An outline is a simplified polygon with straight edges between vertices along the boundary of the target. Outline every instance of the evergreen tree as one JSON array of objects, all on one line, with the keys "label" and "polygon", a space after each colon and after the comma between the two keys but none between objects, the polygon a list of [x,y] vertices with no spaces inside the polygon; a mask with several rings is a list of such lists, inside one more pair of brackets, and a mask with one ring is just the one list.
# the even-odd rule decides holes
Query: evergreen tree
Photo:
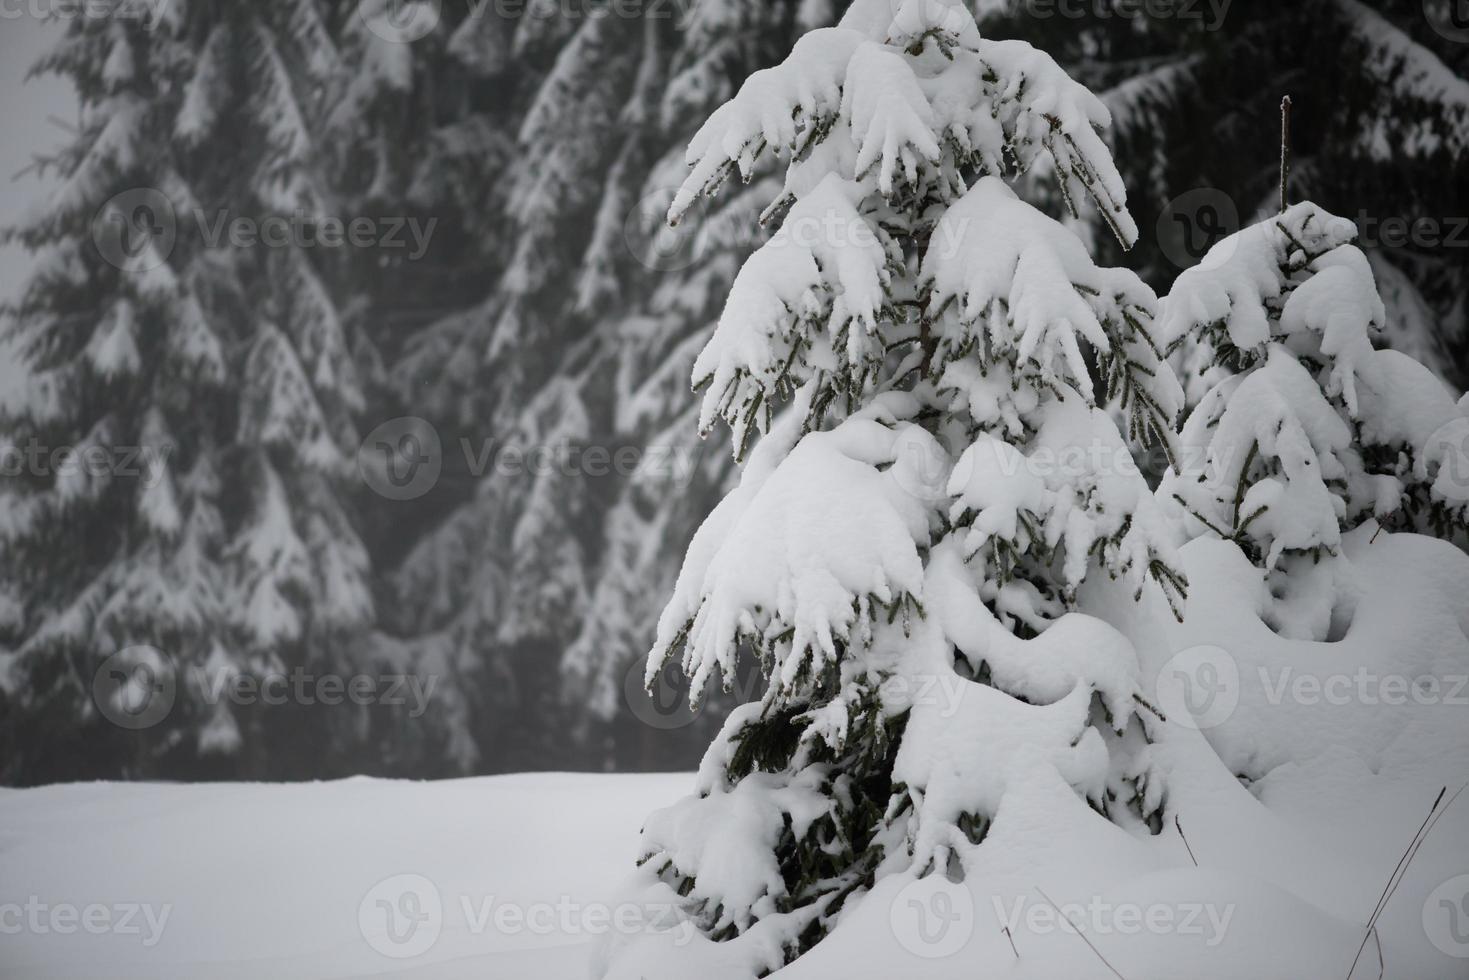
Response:
[{"label": "evergreen tree", "polygon": [[[1174,602],[1183,593],[1168,523],[1133,461],[1132,450],[1156,439],[1170,449],[1183,395],[1156,342],[1156,297],[1132,272],[1096,266],[1075,233],[1019,199],[1002,175],[1047,169],[1075,207],[1088,198],[1126,246],[1137,239],[1118,172],[1097,131],[1109,121],[1103,104],[1029,44],[984,39],[962,6],[924,0],[854,3],[837,27],[808,32],[779,66],[754,74],[692,139],[689,176],[669,211],[677,222],[697,198],[772,155],[785,163],[784,181],[766,213],[780,228],[742,267],[692,377],[704,390],[700,426],[726,422],[743,465],[741,480],[695,534],[647,664],[650,681],[669,657],[680,661],[698,700],[715,672],[730,683],[742,648],[754,653],[768,682],[761,701],[736,708],[704,758],[695,795],[649,818],[641,850],[643,898],[677,904],[706,938],[728,945],[720,960],[756,975],[775,970],[822,939],[847,904],[887,877],[963,873],[1003,799],[1022,784],[1070,785],[1069,800],[1125,823],[1157,821],[1165,790],[1148,759],[1154,714],[1140,688],[1134,648],[1108,624],[1074,610],[1079,586],[1097,572],[1121,578],[1139,595],[1151,580]],[[634,949],[615,952],[609,975],[635,976],[649,964]]]},{"label": "evergreen tree", "polygon": [[1183,466],[1166,474],[1159,494],[1184,509],[1189,537],[1214,536],[1235,541],[1267,575],[1271,607],[1267,621],[1283,636],[1325,640],[1342,593],[1350,591],[1349,565],[1337,560],[1343,535],[1370,519],[1392,530],[1425,531],[1464,541],[1469,495],[1461,469],[1469,456],[1469,401],[1457,407],[1454,396],[1433,373],[1402,352],[1375,349],[1371,338],[1384,330],[1386,313],[1365,254],[1353,243],[1358,231],[1352,223],[1304,202],[1218,243],[1199,265],[1181,274],[1166,302],[1164,332],[1175,344],[1192,339],[1190,376],[1211,382],[1183,428]]},{"label": "evergreen tree", "polygon": [[[667,175],[695,117],[729,95],[734,83],[789,41],[793,4],[699,4],[683,19],[657,4],[632,17],[532,9],[509,19],[447,15],[435,32],[415,43],[415,102],[425,89],[464,91],[465,97],[429,108],[429,134],[404,131],[399,141],[423,140],[436,149],[431,161],[411,161],[395,183],[410,204],[450,215],[450,239],[466,242],[465,306],[433,319],[407,341],[391,371],[398,406],[429,419],[446,438],[444,490],[414,512],[418,522],[388,591],[394,643],[457,663],[475,697],[468,729],[478,745],[493,745],[496,768],[584,758],[563,732],[574,725],[584,739],[596,739],[623,705],[620,681],[655,618],[651,595],[677,571],[661,539],[686,540],[729,475],[729,464],[675,424],[685,408],[677,394],[693,357],[689,337],[711,318],[751,239],[740,230],[752,204],[746,200],[727,238],[657,241],[659,222],[642,220],[665,207],[676,181]],[[640,726],[626,725],[624,749],[651,766]],[[621,462],[585,463],[588,448]],[[538,453],[542,466],[523,465],[525,452]],[[464,436],[472,461],[460,458],[458,436]],[[483,178],[487,153],[495,176]],[[458,282],[439,291],[460,296]],[[476,765],[477,749],[460,760]]]},{"label": "evergreen tree", "polygon": [[[1464,197],[1469,115],[1469,51],[1453,33],[1449,0],[1384,0],[1367,5],[1356,0],[1308,0],[1291,4],[1176,5],[1162,15],[1083,5],[1036,10],[1007,3],[981,4],[983,28],[999,36],[1016,36],[1042,46],[1103,99],[1115,119],[1111,138],[1141,227],[1152,230],[1124,261],[1161,293],[1216,240],[1277,211],[1279,104],[1285,94],[1294,102],[1292,184],[1295,194],[1360,221],[1363,246],[1381,287],[1387,309],[1384,340],[1462,388],[1469,359],[1469,323],[1462,300],[1466,287],[1453,229],[1469,203]],[[1403,234],[1403,229],[1426,224],[1428,233]]]},{"label": "evergreen tree", "polygon": [[[327,4],[296,0],[266,5],[159,5],[158,19],[75,17],[57,48],[36,67],[68,76],[81,98],[81,123],[74,140],[52,162],[61,177],[54,195],[8,234],[41,256],[36,271],[5,315],[8,337],[23,357],[25,390],[2,420],[9,446],[72,447],[83,463],[66,468],[35,467],[5,482],[3,552],[6,631],[15,648],[5,676],[7,781],[101,775],[143,776],[184,771],[290,774],[270,748],[302,736],[351,737],[320,714],[279,710],[267,718],[222,696],[234,678],[301,669],[343,669],[374,616],[369,562],[343,497],[358,439],[352,418],[365,407],[356,337],[328,280],[329,255],[299,247],[243,247],[210,237],[230,221],[333,214],[329,143],[321,126],[340,77]],[[103,719],[127,718],[155,688],[170,692],[172,709],[133,733]]]}]

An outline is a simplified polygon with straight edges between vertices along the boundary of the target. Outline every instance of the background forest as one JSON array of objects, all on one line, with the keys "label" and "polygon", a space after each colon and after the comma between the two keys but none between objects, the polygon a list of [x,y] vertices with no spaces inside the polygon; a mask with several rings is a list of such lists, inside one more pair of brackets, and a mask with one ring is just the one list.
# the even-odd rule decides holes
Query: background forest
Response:
[{"label": "background forest", "polygon": [[[33,274],[2,307],[6,351],[24,370],[0,395],[6,473],[0,488],[0,783],[97,778],[307,779],[358,773],[422,777],[544,769],[669,769],[693,766],[731,702],[755,696],[755,678],[690,714],[671,670],[655,700],[643,701],[641,664],[690,536],[736,474],[722,438],[701,442],[687,379],[781,176],[765,170],[673,229],[664,223],[693,130],[754,71],[779,61],[803,31],[836,22],[843,8],[820,0],[568,0],[393,2],[172,0],[128,17],[76,18],[35,69],[69,79],[82,105],[74,132],[40,163],[56,190],[5,234],[38,257]],[[1306,0],[1292,4],[979,1],[983,33],[1032,41],[1103,98],[1141,242],[1125,254],[1103,227],[1082,229],[1100,264],[1132,267],[1160,294],[1215,241],[1278,207],[1281,96],[1292,97],[1291,194],[1356,221],[1388,310],[1386,344],[1411,354],[1461,389],[1469,382],[1469,172],[1469,29],[1450,0]],[[136,684],[168,690],[168,708],[156,718],[116,712]],[[107,467],[58,466],[57,447],[109,459]],[[267,698],[281,683],[307,684],[315,697]],[[281,234],[247,239],[237,219]],[[324,677],[362,696],[325,696]]]}]

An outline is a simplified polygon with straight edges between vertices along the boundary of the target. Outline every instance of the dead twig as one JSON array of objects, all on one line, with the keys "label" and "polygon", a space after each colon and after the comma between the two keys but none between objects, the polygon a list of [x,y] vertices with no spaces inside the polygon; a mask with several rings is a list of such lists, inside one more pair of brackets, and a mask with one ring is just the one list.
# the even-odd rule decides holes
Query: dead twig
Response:
[{"label": "dead twig", "polygon": [[1108,961],[1084,933],[1079,926],[1067,919],[1058,906],[1048,897],[1044,891],[1037,886],[1036,890],[1047,903],[1054,909],[1061,920],[1071,925],[1076,933],[1099,960],[1107,967],[1110,972],[1121,980],[1128,979]]}]

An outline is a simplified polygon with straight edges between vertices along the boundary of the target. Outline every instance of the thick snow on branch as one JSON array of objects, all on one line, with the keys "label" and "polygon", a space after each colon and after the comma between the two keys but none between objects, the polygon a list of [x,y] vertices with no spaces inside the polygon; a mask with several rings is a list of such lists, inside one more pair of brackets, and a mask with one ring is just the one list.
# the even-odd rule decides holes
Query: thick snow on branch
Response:
[{"label": "thick snow on branch", "polygon": [[938,222],[923,260],[920,281],[928,296],[925,316],[939,326],[934,354],[942,361],[959,360],[980,348],[984,363],[1001,362],[1039,388],[1074,388],[1089,404],[1097,401],[1082,344],[1088,344],[1101,364],[1109,393],[1130,416],[1129,434],[1137,442],[1160,441],[1166,446],[1183,404],[1183,391],[1151,337],[1157,301],[1151,290],[1130,270],[1098,268],[1074,232],[1021,201],[998,177],[982,177]]},{"label": "thick snow on branch", "polygon": [[1031,602],[1032,592],[1021,583],[1010,583],[1004,566],[1017,555],[1062,556],[1058,564],[1067,593],[1072,595],[1086,577],[1094,558],[1139,593],[1155,561],[1177,567],[1169,526],[1110,417],[1074,398],[1051,403],[1027,453],[985,432],[963,453],[950,476],[951,520],[962,529],[965,554],[972,557],[982,551],[999,566],[997,605],[1035,630],[1045,629],[1047,619]]},{"label": "thick snow on branch", "polygon": [[954,169],[971,163],[998,174],[1008,159],[1024,171],[1044,152],[1051,156],[1064,198],[1074,213],[1082,197],[1090,196],[1125,247],[1136,242],[1137,228],[1126,209],[1126,188],[1099,132],[1111,123],[1106,104],[1064,72],[1053,59],[1024,42],[982,40],[970,14],[960,5],[930,0],[907,0],[896,8],[884,2],[853,4],[840,26],[805,34],[782,64],[751,75],[734,98],[719,108],[692,139],[686,156],[691,171],[670,206],[669,220],[676,223],[700,195],[714,193],[734,169],[748,180],[761,153],[768,148],[797,168],[814,147],[833,139],[847,139],[858,149],[849,178],[866,180],[886,198],[895,192],[899,182],[918,183],[925,164],[938,181],[952,185]]},{"label": "thick snow on branch", "polygon": [[1222,323],[1233,346],[1245,350],[1260,348],[1270,337],[1271,306],[1291,286],[1291,274],[1311,259],[1355,239],[1357,230],[1349,220],[1333,216],[1309,202],[1295,205],[1277,217],[1251,226],[1216,243],[1196,266],[1179,275],[1166,301],[1162,321],[1162,337],[1170,346],[1194,330]]},{"label": "thick snow on branch", "polygon": [[1348,472],[1343,459],[1351,444],[1351,431],[1333,409],[1312,377],[1286,349],[1274,346],[1265,365],[1248,375],[1236,376],[1215,389],[1191,416],[1182,438],[1186,458],[1203,460],[1203,472],[1180,476],[1170,471],[1161,490],[1183,502],[1192,519],[1203,524],[1194,534],[1214,532],[1226,537],[1246,536],[1259,544],[1266,555],[1266,568],[1274,567],[1284,550],[1336,549],[1340,540],[1339,521],[1345,516],[1343,501],[1329,490],[1327,482],[1344,480]]},{"label": "thick snow on branch", "polygon": [[830,175],[790,211],[780,231],[745,263],[735,280],[714,335],[693,365],[695,387],[707,385],[700,420],[701,431],[707,433],[720,417],[731,426],[737,448],[746,445],[752,423],[764,431],[778,386],[799,386],[815,371],[860,375],[871,371],[884,353],[877,329],[886,301],[888,255],[884,232],[856,209],[862,192],[853,182]]},{"label": "thick snow on branch", "polygon": [[[828,432],[810,433],[772,465],[790,434],[776,431],[760,444],[740,487],[716,507],[691,544],[672,599],[661,618],[648,676],[650,681],[665,658],[683,649],[685,671],[691,678],[691,699],[697,701],[716,666],[730,680],[741,640],[774,659],[772,687],[789,691],[838,660],[838,644],[863,644],[870,639],[870,622],[881,610],[921,601],[923,571],[917,548],[929,544],[928,503],[912,490],[926,479],[917,469],[942,450],[914,444],[933,441],[924,430],[896,418],[880,403]],[[799,420],[787,417],[784,426],[792,430]]]},{"label": "thick snow on branch", "polygon": [[676,223],[699,195],[713,193],[722,182],[730,165],[737,165],[743,178],[750,176],[756,156],[766,147],[794,148],[799,134],[835,115],[840,104],[849,60],[866,38],[857,31],[840,27],[815,30],[803,36],[780,65],[754,73],[745,81],[736,97],[717,109],[691,139],[686,158],[692,170],[670,207],[669,219]]}]

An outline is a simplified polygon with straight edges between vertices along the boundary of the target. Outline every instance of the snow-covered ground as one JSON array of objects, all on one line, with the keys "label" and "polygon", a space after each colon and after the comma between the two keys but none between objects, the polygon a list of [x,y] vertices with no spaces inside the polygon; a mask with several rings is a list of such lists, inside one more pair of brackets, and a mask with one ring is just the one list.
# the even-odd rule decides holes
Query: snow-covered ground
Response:
[{"label": "snow-covered ground", "polygon": [[[72,785],[0,792],[0,978],[54,978],[282,978],[410,977],[425,980],[582,980],[599,936],[647,929],[649,912],[621,898],[643,818],[689,790],[690,776],[541,774],[420,783],[362,779],[299,785]],[[1263,977],[1344,975],[1371,906],[1432,798],[1426,772],[1397,778],[1349,772],[1327,761],[1273,772],[1263,793],[1271,826],[1228,829],[1200,814],[1186,829],[1202,868],[1137,874],[1139,845],[1117,831],[1104,840],[1054,840],[1041,786],[1025,820],[997,829],[1033,860],[1029,869],[1000,868],[960,889],[940,876],[900,888],[885,901],[870,901],[831,938],[788,970],[793,977],[970,976],[975,962],[1013,959],[1000,924],[1013,918],[1012,938],[1023,953],[1010,976],[1076,979],[1113,976],[1073,933],[1054,925],[1034,883],[1067,909],[1093,891],[1104,899],[1079,912],[1098,946],[1129,980],[1143,979],[1130,952],[1192,942],[1217,943],[1221,962],[1253,957]],[[1469,811],[1462,799],[1427,842],[1381,922],[1389,975],[1412,980],[1469,976],[1453,932],[1430,936],[1444,883],[1465,866]],[[1128,924],[1133,908],[1189,916],[1189,929]],[[1412,976],[1394,968],[1393,957],[1436,968]],[[1375,943],[1356,975],[1377,976]]]},{"label": "snow-covered ground", "polygon": [[418,783],[359,778],[329,783],[277,785],[192,785],[87,784],[0,791],[0,977],[212,980],[367,977],[585,979],[590,945],[606,928],[635,928],[639,910],[616,907],[612,897],[632,866],[639,827],[649,811],[669,804],[691,787],[689,775],[591,775],[543,774]]}]

